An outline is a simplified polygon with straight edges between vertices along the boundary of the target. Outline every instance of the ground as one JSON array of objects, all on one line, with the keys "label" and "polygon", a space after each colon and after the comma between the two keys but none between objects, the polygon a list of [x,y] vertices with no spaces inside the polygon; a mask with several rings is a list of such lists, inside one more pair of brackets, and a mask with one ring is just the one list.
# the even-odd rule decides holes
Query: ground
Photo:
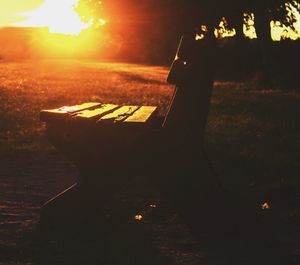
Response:
[{"label": "ground", "polygon": [[[49,144],[44,134],[45,129],[38,116],[40,109],[50,108],[89,101],[159,105],[162,117],[165,113],[173,88],[165,83],[168,68],[162,67],[114,63],[106,63],[71,61],[24,61],[0,63],[0,211],[0,264],[144,264],[249,264],[298,264],[300,259],[299,225],[300,221],[299,196],[299,112],[299,92],[271,87],[257,88],[255,82],[215,82],[205,144],[209,156],[216,171],[227,191],[234,195],[237,205],[243,207],[239,200],[243,198],[261,211],[265,225],[270,228],[270,239],[254,247],[249,243],[243,244],[235,238],[225,237],[208,238],[204,236],[196,238],[174,210],[147,180],[138,178],[132,182],[131,193],[126,194],[128,200],[137,203],[137,213],[142,213],[144,218],[131,232],[137,237],[136,231],[142,231],[139,240],[152,242],[142,244],[128,240],[131,236],[122,234],[119,230],[113,236],[104,235],[99,227],[95,237],[80,237],[86,247],[76,243],[76,237],[68,237],[55,241],[47,235],[37,233],[40,208],[44,202],[73,183],[78,175],[77,169]],[[130,247],[123,247],[127,244],[138,249],[134,252],[129,251]],[[261,209],[264,203],[268,204],[270,209]],[[156,209],[149,205],[156,204]],[[138,252],[138,256],[132,257]]]}]

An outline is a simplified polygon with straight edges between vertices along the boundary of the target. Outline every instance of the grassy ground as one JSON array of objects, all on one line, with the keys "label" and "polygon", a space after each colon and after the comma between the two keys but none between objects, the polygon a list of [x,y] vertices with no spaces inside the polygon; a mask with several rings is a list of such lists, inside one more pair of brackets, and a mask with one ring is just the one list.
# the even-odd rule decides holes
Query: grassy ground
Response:
[{"label": "grassy ground", "polygon": [[166,69],[159,67],[149,67],[137,65],[101,63],[83,63],[76,61],[63,62],[55,61],[49,61],[45,62],[24,62],[0,63],[0,87],[1,107],[0,118],[1,124],[0,139],[0,153],[4,154],[21,150],[44,150],[49,148],[44,141],[42,124],[39,121],[39,111],[44,108],[51,108],[60,106],[63,104],[73,104],[88,101],[100,101],[122,103],[136,103],[159,104],[164,112],[170,96],[172,92],[171,88],[166,85],[165,81]]},{"label": "grassy ground", "polygon": [[[69,105],[86,101],[103,101],[107,102],[156,105],[160,106],[160,114],[164,116],[173,88],[165,82],[168,69],[161,67],[157,67],[137,65],[101,63],[72,61],[66,62],[51,61],[34,63],[29,61],[23,62],[0,63],[0,95],[1,99],[0,118],[0,155],[13,154],[21,150],[28,151],[44,151],[52,148],[45,139],[43,124],[39,122],[39,110],[46,108],[53,108],[65,104]],[[274,179],[292,179],[297,177],[296,173],[299,168],[299,136],[300,126],[297,118],[300,112],[299,100],[300,96],[299,91],[286,91],[269,88],[261,89],[255,89],[255,83],[216,82],[212,100],[212,106],[209,118],[206,143],[211,155],[215,159],[232,161],[236,166],[241,163],[250,170],[257,170],[258,175],[252,174],[253,181],[263,180],[265,176]]]},{"label": "grassy ground", "polygon": [[[0,251],[14,244],[20,234],[13,236],[18,231],[24,231],[37,219],[39,206],[45,200],[72,182],[72,178],[61,178],[68,172],[73,177],[77,176],[76,169],[57,154],[44,135],[44,125],[39,122],[39,111],[42,109],[74,104],[86,101],[158,105],[160,109],[160,115],[164,115],[173,90],[165,81],[168,69],[161,67],[115,63],[104,63],[69,61],[56,61],[36,62],[29,61],[25,62],[0,62],[0,175],[1,181],[0,228],[1,246]],[[300,214],[297,202],[299,195],[300,144],[299,139],[300,125],[298,121],[300,112],[300,91],[287,91],[268,87],[257,89],[254,83],[215,82],[205,144],[216,171],[227,189],[251,197],[258,208],[264,202],[268,202],[274,215],[288,222],[297,223],[300,219]],[[184,251],[169,250],[169,255],[175,255],[179,261],[188,264],[198,264],[197,252],[185,256]],[[5,252],[7,256],[15,256],[9,250]],[[299,258],[299,247],[293,255]],[[41,174],[49,176],[40,181]],[[293,250],[298,243],[292,241]],[[294,232],[299,234],[299,228]],[[237,262],[229,264],[241,264]]]}]

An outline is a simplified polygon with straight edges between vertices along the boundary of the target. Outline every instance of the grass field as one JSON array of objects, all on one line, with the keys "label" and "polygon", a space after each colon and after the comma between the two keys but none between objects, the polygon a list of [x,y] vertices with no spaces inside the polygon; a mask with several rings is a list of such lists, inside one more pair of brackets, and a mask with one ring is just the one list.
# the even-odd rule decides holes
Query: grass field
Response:
[{"label": "grass field", "polygon": [[39,121],[39,111],[44,108],[52,108],[65,104],[69,105],[86,101],[100,101],[120,103],[138,103],[159,104],[164,112],[171,94],[172,90],[164,81],[167,70],[161,67],[149,67],[137,65],[100,63],[72,61],[65,62],[53,61],[45,62],[24,62],[0,63],[0,84],[1,108],[0,112],[1,130],[0,134],[1,136],[1,153],[14,152],[18,150],[44,150],[50,147],[42,143],[43,131],[42,125]]},{"label": "grass field", "polygon": [[[70,61],[47,61],[36,62],[20,62],[0,63],[0,155],[14,154],[20,151],[43,151],[52,149],[45,138],[43,124],[39,122],[39,110],[89,101],[158,105],[160,109],[160,115],[164,115],[174,88],[165,82],[168,68],[140,65]],[[300,91],[287,91],[269,88],[257,89],[254,83],[216,82],[212,100],[212,106],[209,118],[206,141],[207,147],[213,159],[229,163],[228,169],[237,170],[238,175],[248,175],[250,182],[263,181],[267,178],[271,180],[288,180],[295,179],[299,170],[300,145],[299,140],[300,125],[298,121],[300,110]]]},{"label": "grass field", "polygon": [[[300,130],[299,116],[300,112],[300,92],[277,89],[271,87],[257,88],[255,82],[221,82],[215,81],[211,110],[209,116],[205,145],[216,171],[226,188],[235,192],[247,194],[257,202],[257,207],[266,200],[275,211],[275,215],[294,220],[300,220],[300,212],[296,202],[299,198],[300,146],[299,134]],[[8,178],[12,173],[12,160],[18,160],[20,173],[32,156],[56,153],[44,135],[45,127],[39,120],[39,110],[88,101],[158,105],[160,115],[164,116],[174,88],[165,82],[168,69],[163,67],[117,63],[108,63],[73,61],[25,61],[23,62],[0,62],[0,157],[1,167],[0,174],[3,190],[14,185]],[[14,228],[2,222],[0,226],[0,236],[4,234],[9,235]],[[52,171],[43,170],[41,165],[39,171],[49,175]],[[48,166],[65,165],[51,162]],[[61,170],[65,172],[72,167],[68,166]],[[24,187],[29,184],[24,181],[20,181]],[[33,180],[38,181],[38,176],[34,176]],[[26,217],[29,222],[31,217]]]}]

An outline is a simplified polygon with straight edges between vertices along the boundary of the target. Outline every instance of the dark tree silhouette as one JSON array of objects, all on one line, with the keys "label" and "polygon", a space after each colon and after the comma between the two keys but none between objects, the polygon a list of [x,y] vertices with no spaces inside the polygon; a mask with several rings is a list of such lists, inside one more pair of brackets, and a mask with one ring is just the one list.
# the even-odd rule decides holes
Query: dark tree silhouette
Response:
[{"label": "dark tree silhouette", "polygon": [[201,22],[210,26],[215,27],[223,16],[230,18],[230,22],[236,29],[238,34],[242,32],[243,16],[243,12],[252,12],[256,14],[257,25],[262,20],[268,21],[268,26],[271,19],[282,21],[286,25],[292,26],[293,22],[295,21],[295,17],[287,18],[285,3],[289,3],[293,6],[297,8],[299,4],[294,0],[229,0],[225,1],[217,0],[212,1],[202,0],[191,0],[187,1],[181,0],[167,0],[163,1],[155,0],[107,0],[103,1],[93,0],[80,0],[79,5],[89,5],[92,11],[87,15],[95,17],[100,14],[104,9],[106,14],[108,14],[115,19],[127,22],[134,18],[139,14],[139,18],[144,17],[144,21],[152,15],[158,14],[166,16],[172,20],[179,20],[185,25],[195,24]]},{"label": "dark tree silhouette", "polygon": [[[200,25],[206,25],[208,30],[206,37],[214,39],[214,30],[218,25],[224,16],[231,27],[235,28],[236,32],[235,42],[237,43],[237,51],[241,52],[249,46],[245,40],[243,31],[244,13],[253,13],[255,17],[255,26],[258,39],[256,41],[260,51],[262,80],[273,75],[274,55],[278,52],[273,52],[274,44],[271,37],[270,24],[270,20],[279,20],[285,25],[292,28],[296,18],[292,16],[287,18],[286,3],[290,3],[291,6],[299,8],[298,2],[291,0],[228,0],[224,1],[218,0],[166,0],[162,1],[158,0],[103,0],[101,5],[98,0],[80,0],[80,4],[87,4],[91,6],[92,11],[88,16],[95,17],[104,15],[109,17],[109,25],[114,33],[119,34],[123,36],[124,46],[123,54],[127,54],[128,58],[135,60],[138,55],[149,62],[163,62],[170,64],[176,49],[180,36],[196,29],[200,29]],[[135,47],[137,52],[135,53],[131,46]]]}]

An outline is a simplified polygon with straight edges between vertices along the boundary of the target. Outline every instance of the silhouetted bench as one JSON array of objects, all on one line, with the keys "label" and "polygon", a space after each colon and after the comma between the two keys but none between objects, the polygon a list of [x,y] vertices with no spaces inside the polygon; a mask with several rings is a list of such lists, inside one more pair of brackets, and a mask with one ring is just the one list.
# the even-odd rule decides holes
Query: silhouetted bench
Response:
[{"label": "silhouetted bench", "polygon": [[157,110],[157,106],[126,105],[106,104],[95,102],[89,102],[73,106],[64,106],[56,109],[44,110],[40,111],[40,117],[41,121],[46,122],[46,132],[48,137],[52,144],[76,165],[79,170],[80,175],[77,183],[69,189],[51,200],[45,204],[43,211],[49,214],[59,213],[61,208],[61,213],[69,211],[63,208],[72,208],[73,203],[75,208],[81,203],[92,204],[92,202],[101,200],[106,203],[132,178],[141,172],[144,168],[145,154],[150,137],[153,137],[151,130],[161,126],[161,122],[156,116]]},{"label": "silhouetted bench", "polygon": [[175,59],[168,77],[168,81],[176,86],[174,94],[170,104],[168,113],[163,120],[157,116],[157,106],[136,106],[109,104],[90,102],[74,106],[66,106],[56,109],[40,111],[40,119],[46,123],[48,139],[77,166],[80,172],[80,176],[77,184],[48,202],[43,208],[42,216],[45,220],[56,215],[67,215],[71,212],[80,211],[80,216],[84,215],[81,210],[90,208],[93,202],[107,204],[130,180],[134,176],[143,174],[152,178],[172,202],[181,214],[191,219],[195,216],[195,204],[202,205],[211,203],[220,189],[220,184],[213,174],[211,168],[203,151],[203,141],[206,123],[209,110],[213,79],[213,49],[210,43],[196,41],[194,36],[187,36],[181,40]]}]

